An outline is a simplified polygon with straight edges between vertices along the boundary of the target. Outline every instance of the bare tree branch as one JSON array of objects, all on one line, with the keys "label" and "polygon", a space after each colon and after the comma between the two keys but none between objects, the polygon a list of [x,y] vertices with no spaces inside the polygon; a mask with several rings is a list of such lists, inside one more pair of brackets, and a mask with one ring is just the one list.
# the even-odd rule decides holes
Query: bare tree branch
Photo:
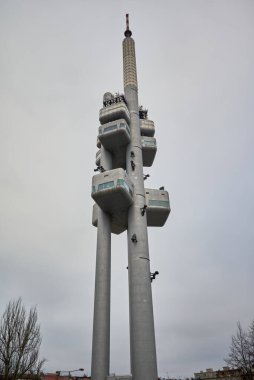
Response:
[{"label": "bare tree branch", "polygon": [[0,324],[0,374],[4,380],[14,380],[26,374],[39,374],[46,359],[40,360],[39,357],[39,353],[41,342],[40,327],[37,321],[37,312],[36,307],[30,309],[28,316],[22,302],[21,297],[16,301],[10,301],[2,317]]},{"label": "bare tree branch", "polygon": [[252,380],[253,378],[254,341],[254,320],[248,331],[244,331],[239,321],[237,324],[237,331],[235,336],[232,336],[231,344],[229,353],[228,358],[224,359],[225,361],[231,368],[240,370],[244,378],[248,380]]}]

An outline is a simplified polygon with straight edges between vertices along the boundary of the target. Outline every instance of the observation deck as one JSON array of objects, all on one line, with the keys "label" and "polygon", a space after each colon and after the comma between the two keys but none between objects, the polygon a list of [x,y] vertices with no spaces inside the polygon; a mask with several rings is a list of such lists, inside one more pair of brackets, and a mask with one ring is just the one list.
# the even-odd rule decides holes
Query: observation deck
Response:
[{"label": "observation deck", "polygon": [[170,205],[168,192],[164,190],[152,189],[145,189],[145,197],[147,208],[146,207],[147,222],[147,226],[152,227],[160,227],[164,225],[169,215],[170,211]]},{"label": "observation deck", "polygon": [[157,150],[157,148],[156,139],[153,137],[142,136],[141,139],[142,150],[143,166],[148,167],[152,166]]},{"label": "observation deck", "polygon": [[146,119],[140,119],[140,128],[141,136],[146,136],[153,137],[155,133],[155,129],[154,122],[152,120]]},{"label": "observation deck", "polygon": [[129,144],[130,140],[130,129],[125,119],[120,119],[104,124],[99,127],[99,134],[98,136],[99,140],[105,149],[110,150],[108,151],[113,152],[120,148],[125,146]]},{"label": "observation deck", "polygon": [[130,114],[125,102],[124,96],[122,95],[117,95],[115,96],[109,93],[105,93],[103,98],[103,102],[104,108],[100,109],[99,116],[100,123],[103,124],[120,119],[124,119],[127,123],[129,126],[130,122]]},{"label": "observation deck", "polygon": [[92,197],[94,200],[103,211],[112,214],[124,211],[128,209],[133,202],[133,185],[129,178],[125,172],[122,168],[118,168],[101,173],[93,176],[92,181]]},{"label": "observation deck", "polygon": [[[105,182],[105,177],[101,177],[102,180],[98,181],[97,187],[105,187],[105,192],[110,191],[110,192],[99,195],[100,198],[98,203],[98,196],[93,196],[96,192],[96,191],[92,193],[92,197],[97,203],[93,207],[92,224],[97,228],[98,218],[98,208],[100,207],[111,215],[111,232],[115,234],[119,234],[125,231],[128,227],[128,208],[132,202],[132,198],[128,196],[130,190],[125,185],[119,189],[121,191],[126,190],[127,193],[122,194],[119,201],[117,196],[115,196],[116,191],[115,186],[118,186],[118,180],[123,178],[126,182],[130,181],[124,175],[123,169],[116,169],[96,175],[95,177],[101,176],[106,173],[113,172],[111,179],[113,179],[114,184],[109,184]],[[164,225],[170,213],[170,205],[168,192],[166,190],[152,189],[145,189],[145,197],[147,224],[148,227],[160,227]],[[118,171],[122,172],[120,176]]]}]

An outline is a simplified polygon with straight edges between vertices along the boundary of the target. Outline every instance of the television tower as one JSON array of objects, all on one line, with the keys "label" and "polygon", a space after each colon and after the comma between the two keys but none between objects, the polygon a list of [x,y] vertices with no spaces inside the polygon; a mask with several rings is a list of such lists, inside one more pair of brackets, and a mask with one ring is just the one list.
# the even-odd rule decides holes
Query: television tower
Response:
[{"label": "television tower", "polygon": [[[170,212],[170,207],[168,193],[163,187],[159,189],[150,189],[144,188],[144,180],[150,175],[144,175],[143,167],[151,167],[157,150],[154,122],[148,119],[147,111],[138,103],[138,88],[135,51],[135,44],[129,26],[128,14],[126,16],[126,26],[125,37],[123,41],[123,59],[124,95],[118,94],[105,93],[103,99],[103,107],[100,111],[99,118],[101,124],[98,132],[96,162],[98,174],[94,175],[92,181],[92,197],[95,202],[93,209],[93,225],[97,227],[97,247],[94,310],[92,360],[91,376],[93,380],[129,379],[138,380],[158,380],[151,283],[158,272],[151,273],[149,254],[147,226],[154,226],[160,227],[164,225]],[[109,374],[110,356],[110,292],[111,270],[111,233],[120,234],[127,229],[128,253],[129,300],[131,375],[119,376]]]}]

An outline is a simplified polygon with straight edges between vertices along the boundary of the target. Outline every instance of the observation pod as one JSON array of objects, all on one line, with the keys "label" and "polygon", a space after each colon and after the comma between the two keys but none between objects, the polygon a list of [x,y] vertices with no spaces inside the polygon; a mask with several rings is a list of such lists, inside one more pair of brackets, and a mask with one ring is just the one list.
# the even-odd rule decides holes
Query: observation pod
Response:
[{"label": "observation pod", "polygon": [[147,222],[147,226],[152,227],[160,227],[164,225],[168,217],[171,210],[170,207],[169,197],[168,192],[164,190],[152,189],[145,189],[145,196],[147,208],[146,207]]},{"label": "observation pod", "polygon": [[129,144],[130,140],[130,130],[129,126],[126,122],[125,119],[120,119],[112,122],[107,123],[99,127],[99,134],[98,136],[99,140],[105,149],[110,150],[108,151],[113,152],[126,145]]},{"label": "observation pod", "polygon": [[146,119],[140,119],[140,128],[141,136],[146,136],[153,137],[155,133],[155,129],[154,122],[152,120]]},{"label": "observation pod", "polygon": [[92,181],[92,197],[94,200],[103,211],[111,214],[127,210],[133,202],[133,185],[129,178],[125,172],[122,168],[117,168],[119,169],[110,170],[93,176]]},{"label": "observation pod", "polygon": [[127,123],[128,124],[130,124],[130,114],[128,109],[123,99],[123,97],[121,97],[118,103],[117,100],[119,98],[114,98],[115,103],[113,103],[102,108],[99,113],[99,119],[101,124],[109,123],[109,122],[120,119],[124,119]]},{"label": "observation pod", "polygon": [[156,139],[153,137],[142,136],[141,141],[142,148],[142,152],[143,166],[148,167],[152,166],[157,150],[157,148]]}]

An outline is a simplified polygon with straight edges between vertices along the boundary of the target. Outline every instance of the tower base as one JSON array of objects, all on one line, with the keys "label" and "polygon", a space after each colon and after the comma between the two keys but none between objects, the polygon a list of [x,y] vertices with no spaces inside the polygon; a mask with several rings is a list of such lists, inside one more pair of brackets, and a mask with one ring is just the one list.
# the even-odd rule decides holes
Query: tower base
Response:
[{"label": "tower base", "polygon": [[123,375],[109,374],[111,375],[107,376],[106,380],[132,380],[132,375]]}]

